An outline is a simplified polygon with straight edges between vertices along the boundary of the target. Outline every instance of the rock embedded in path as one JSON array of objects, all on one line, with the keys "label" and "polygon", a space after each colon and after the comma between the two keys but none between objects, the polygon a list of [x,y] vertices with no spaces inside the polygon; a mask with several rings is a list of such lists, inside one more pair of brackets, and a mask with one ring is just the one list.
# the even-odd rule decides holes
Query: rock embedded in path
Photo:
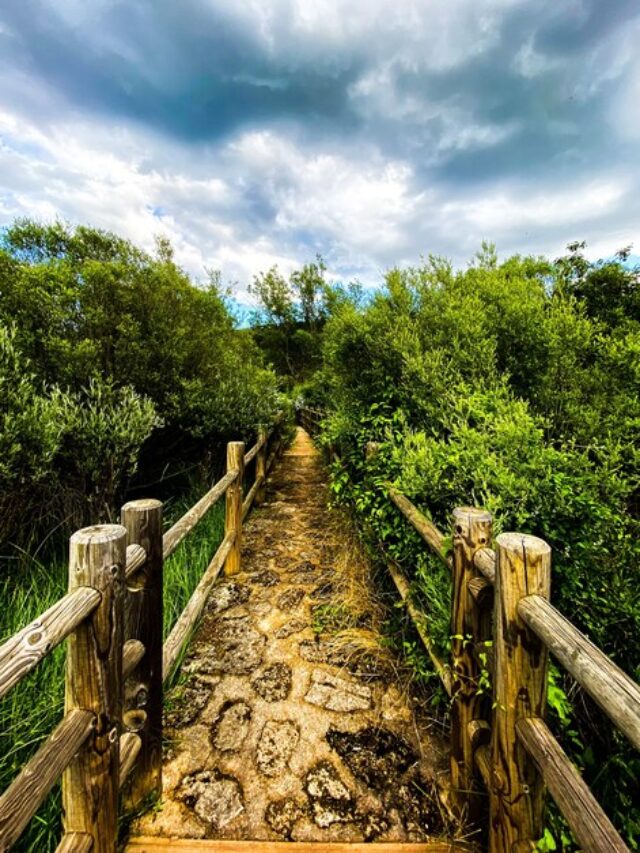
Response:
[{"label": "rock embedded in path", "polygon": [[335,823],[347,822],[353,820],[355,808],[354,798],[333,765],[327,761],[321,761],[309,770],[305,778],[304,786],[307,794],[315,823],[322,828],[328,827]]},{"label": "rock embedded in path", "polygon": [[276,585],[280,582],[280,578],[278,574],[268,569],[267,569],[249,574],[249,580],[252,584],[267,587],[271,587]]},{"label": "rock embedded in path", "polygon": [[303,659],[313,663],[324,663],[328,662],[329,653],[328,644],[317,637],[313,639],[303,640],[299,645],[299,651],[300,655]]},{"label": "rock embedded in path", "polygon": [[307,812],[306,805],[301,803],[290,797],[281,800],[270,802],[265,811],[265,820],[272,830],[284,838],[290,840],[293,829],[297,821],[306,816]]},{"label": "rock embedded in path", "polygon": [[215,615],[237,605],[246,603],[250,597],[251,591],[247,586],[233,581],[219,583],[214,586],[210,594],[207,604],[207,612],[211,614]]},{"label": "rock embedded in path", "polygon": [[271,665],[264,669],[262,673],[254,677],[251,683],[253,688],[265,701],[272,702],[284,700],[288,697],[292,684],[292,672],[290,667],[284,663],[279,662]]},{"label": "rock embedded in path", "polygon": [[229,617],[214,619],[206,628],[207,647],[201,640],[202,652],[202,659],[200,670],[206,672],[213,672],[217,671],[235,674],[249,674],[259,667],[262,661],[267,638],[254,628],[248,616]]},{"label": "rock embedded in path", "polygon": [[212,728],[211,740],[214,747],[221,751],[236,751],[240,749],[248,733],[252,715],[251,707],[245,702],[240,700],[227,702],[222,706],[219,715]]},{"label": "rock embedded in path", "polygon": [[425,833],[432,835],[438,835],[444,831],[444,822],[432,784],[419,775],[413,779],[400,785],[383,795],[387,807],[396,809],[403,825],[408,833],[416,834]]},{"label": "rock embedded in path", "polygon": [[232,821],[244,811],[244,804],[241,786],[234,777],[225,775],[216,770],[198,772],[184,778],[179,793],[186,805],[193,809],[197,816],[215,829],[221,829]]},{"label": "rock embedded in path", "polygon": [[301,619],[294,618],[288,621],[277,630],[274,635],[276,639],[285,639],[292,635],[300,632],[304,630],[308,627],[308,623]]},{"label": "rock embedded in path", "polygon": [[299,730],[296,724],[289,720],[280,721],[270,720],[265,723],[258,744],[256,754],[256,763],[260,771],[266,776],[272,777],[280,775],[287,769],[288,763],[299,741]]},{"label": "rock embedded in path", "polygon": [[292,587],[281,594],[278,598],[276,603],[278,608],[286,612],[296,608],[301,602],[304,597],[305,593],[303,589],[299,587]]},{"label": "rock embedded in path", "polygon": [[192,724],[206,705],[213,689],[213,684],[203,680],[196,674],[191,676],[185,685],[176,687],[171,693],[171,700],[164,712],[164,725],[170,728],[181,728]]},{"label": "rock embedded in path", "polygon": [[332,727],[327,732],[326,739],[355,777],[377,792],[392,788],[398,784],[402,775],[418,761],[418,755],[404,738],[387,729],[369,726],[354,732],[340,731]]},{"label": "rock embedded in path", "polygon": [[311,678],[311,684],[305,696],[305,700],[311,704],[317,705],[329,710],[346,713],[371,709],[372,705],[372,693],[369,687],[351,682],[321,670],[313,670]]},{"label": "rock embedded in path", "polygon": [[385,816],[383,812],[367,812],[355,817],[362,830],[365,842],[370,842],[374,841],[381,835],[389,830],[391,823],[389,819]]}]

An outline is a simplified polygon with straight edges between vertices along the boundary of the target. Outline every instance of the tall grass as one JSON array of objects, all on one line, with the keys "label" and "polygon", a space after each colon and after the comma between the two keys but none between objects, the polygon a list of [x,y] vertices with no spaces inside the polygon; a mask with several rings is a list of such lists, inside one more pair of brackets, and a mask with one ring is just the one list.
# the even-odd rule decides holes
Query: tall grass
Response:
[{"label": "tall grass", "polygon": [[[0,791],[4,790],[61,719],[63,713],[65,644],[50,655],[0,703]],[[20,560],[11,561],[0,582],[0,643],[14,634],[63,596],[67,588],[67,558],[62,550],[44,563],[23,555]],[[164,565],[164,633],[166,637],[177,617],[184,607],[224,535],[224,501],[220,501],[187,537]],[[58,785],[45,802],[13,850],[31,853],[48,853],[55,850],[61,835],[61,815],[60,790]],[[165,522],[167,527],[178,518],[200,497],[204,490],[201,486],[182,498],[165,504]]]}]

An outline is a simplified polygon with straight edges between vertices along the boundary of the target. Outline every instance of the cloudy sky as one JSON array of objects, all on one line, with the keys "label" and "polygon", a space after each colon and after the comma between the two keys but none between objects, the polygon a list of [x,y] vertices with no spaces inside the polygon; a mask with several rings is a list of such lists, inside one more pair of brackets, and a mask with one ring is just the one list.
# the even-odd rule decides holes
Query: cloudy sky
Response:
[{"label": "cloudy sky", "polygon": [[20,215],[88,223],[118,232],[149,248],[158,232],[171,237],[179,263],[202,279],[206,268],[221,269],[225,281],[238,280],[240,299],[251,276],[277,262],[285,272],[321,252],[334,276],[374,284],[389,265],[414,262],[431,251],[464,265],[485,237],[496,242],[501,255],[515,251],[558,254],[569,240],[586,239],[595,257],[640,240],[640,5],[636,0],[2,0],[0,7],[0,227]]}]

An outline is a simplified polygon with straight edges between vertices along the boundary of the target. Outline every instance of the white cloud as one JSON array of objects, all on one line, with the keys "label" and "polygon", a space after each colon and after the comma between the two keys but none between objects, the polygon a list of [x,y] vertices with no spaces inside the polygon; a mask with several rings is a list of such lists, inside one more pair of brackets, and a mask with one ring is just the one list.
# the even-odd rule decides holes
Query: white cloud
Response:
[{"label": "white cloud", "polygon": [[[634,146],[639,136],[640,65],[635,48],[640,28],[637,21],[571,51],[558,50],[558,40],[537,38],[544,27],[579,28],[587,23],[587,0],[559,10],[550,0],[541,4],[537,28],[532,26],[532,6],[523,0],[485,2],[357,0],[202,0],[193,7],[202,18],[185,17],[184,32],[172,33],[158,22],[181,23],[175,6],[134,4],[149,27],[140,32],[109,24],[113,13],[125,7],[110,0],[62,0],[55,8],[55,26],[68,26],[81,46],[84,61],[98,63],[100,86],[108,77],[107,55],[118,57],[113,76],[132,87],[124,68],[135,68],[158,96],[186,92],[178,104],[216,110],[197,98],[215,88],[216,76],[265,90],[265,97],[283,97],[310,74],[318,102],[296,93],[295,109],[272,115],[259,109],[200,136],[189,128],[189,113],[181,130],[133,107],[100,100],[101,89],[87,106],[75,89],[38,72],[37,64],[0,65],[0,226],[18,215],[68,219],[114,230],[150,250],[157,232],[172,239],[178,262],[200,279],[208,268],[220,268],[225,280],[239,280],[241,299],[253,275],[277,263],[285,273],[321,252],[334,276],[357,276],[371,284],[393,263],[416,262],[421,254],[435,251],[463,264],[484,237],[495,241],[501,251],[559,253],[568,240],[587,238],[593,251],[611,251],[634,240],[640,227],[640,172]],[[217,24],[240,43],[236,55],[249,58],[223,74],[207,56],[206,43]],[[158,106],[171,116],[177,105],[170,99]],[[344,89],[321,101],[337,79]],[[10,38],[11,25],[0,24],[0,38]],[[512,22],[518,10],[525,14],[521,28]]]}]

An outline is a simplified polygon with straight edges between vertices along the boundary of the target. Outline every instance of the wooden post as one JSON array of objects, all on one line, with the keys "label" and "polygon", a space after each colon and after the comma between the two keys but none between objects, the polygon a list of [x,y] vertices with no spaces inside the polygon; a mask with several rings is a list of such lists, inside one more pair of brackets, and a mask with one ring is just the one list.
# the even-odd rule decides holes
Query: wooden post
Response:
[{"label": "wooden post", "polygon": [[64,829],[66,833],[85,833],[93,836],[93,853],[112,853],[116,849],[118,822],[119,729],[122,710],[122,691],[123,599],[126,558],[126,529],[119,525],[103,525],[85,528],[73,534],[70,541],[69,591],[81,586],[92,586],[103,595],[99,606],[69,637],[66,666],[65,713],[78,709],[93,712],[97,719],[95,734],[73,759],[63,774],[62,787]]},{"label": "wooden post", "polygon": [[516,737],[516,724],[521,718],[544,717],[547,687],[548,653],[545,646],[525,624],[518,614],[518,602],[523,596],[536,594],[548,599],[550,593],[551,553],[549,545],[537,537],[514,533],[503,533],[497,537],[494,624],[495,664],[491,754],[492,762],[492,783],[490,793],[489,853],[507,853],[520,844],[525,845],[540,839],[543,829],[544,785],[534,763]]},{"label": "wooden post", "polygon": [[468,727],[472,721],[485,719],[489,708],[485,697],[478,695],[479,666],[474,653],[476,644],[486,639],[483,629],[483,615],[470,592],[470,584],[479,574],[473,563],[475,551],[491,545],[492,515],[488,512],[478,508],[460,507],[453,511],[452,523],[453,545],[451,625],[452,648],[451,756],[450,760],[452,786],[459,813],[475,824],[480,816],[482,801],[474,781],[474,755]]},{"label": "wooden post", "polygon": [[228,442],[227,447],[227,472],[238,470],[238,476],[232,485],[228,487],[226,494],[225,515],[225,534],[235,531],[235,540],[225,562],[225,573],[228,577],[240,571],[241,559],[242,531],[242,512],[245,442]]},{"label": "wooden post", "polygon": [[147,499],[128,502],[121,509],[121,521],[127,532],[129,544],[141,545],[146,553],[146,559],[141,569],[129,578],[125,600],[125,637],[127,641],[138,641],[144,645],[144,654],[128,680],[128,686],[136,685],[129,704],[146,712],[146,726],[140,731],[141,745],[134,769],[128,781],[124,801],[126,810],[135,810],[148,795],[160,796],[162,785],[161,771],[162,767],[163,649],[163,546],[162,501]]},{"label": "wooden post", "polygon": [[257,481],[262,476],[262,481],[256,492],[255,499],[255,505],[258,506],[264,503],[266,496],[266,480],[267,440],[267,429],[261,427],[258,432],[258,438],[262,443],[256,457],[255,470],[255,476]]}]

